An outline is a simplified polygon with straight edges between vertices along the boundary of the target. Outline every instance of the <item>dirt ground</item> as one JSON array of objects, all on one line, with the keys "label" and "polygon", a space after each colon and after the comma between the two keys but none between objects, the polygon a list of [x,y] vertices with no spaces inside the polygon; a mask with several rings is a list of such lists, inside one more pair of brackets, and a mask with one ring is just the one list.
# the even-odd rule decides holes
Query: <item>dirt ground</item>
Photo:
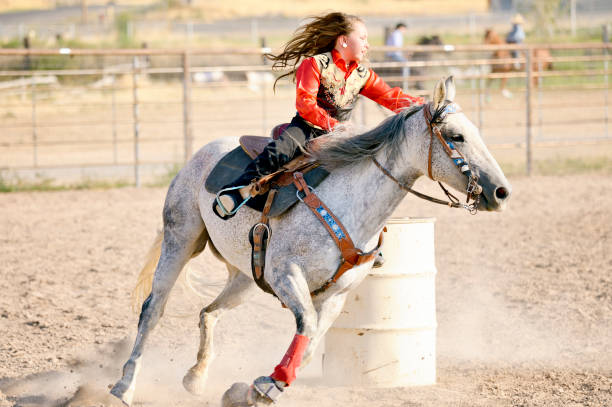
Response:
[{"label": "dirt ground", "polygon": [[[514,190],[508,210],[502,213],[480,213],[476,216],[406,197],[394,216],[435,217],[437,284],[437,385],[421,387],[384,389],[328,386],[315,372],[302,375],[283,395],[279,406],[320,407],[344,405],[401,406],[612,406],[612,215],[612,186],[609,174],[588,173],[580,176],[511,178]],[[118,379],[136,331],[137,317],[130,309],[129,296],[144,255],[161,224],[161,212],[165,189],[124,189],[0,194],[0,225],[2,245],[0,266],[0,406],[120,406],[108,393],[108,387]],[[224,314],[215,331],[216,359],[211,368],[207,393],[195,398],[182,389],[181,378],[195,360],[199,335],[197,327],[198,311],[219,290],[225,275],[222,265],[207,250],[189,267],[191,286],[200,287],[198,295],[181,279],[175,288],[165,315],[147,347],[135,397],[135,406],[218,406],[221,395],[234,381],[250,382],[260,374],[267,374],[278,363],[294,333],[293,317],[270,296],[257,292],[252,301]],[[431,182],[420,182],[422,190],[435,192]]]}]

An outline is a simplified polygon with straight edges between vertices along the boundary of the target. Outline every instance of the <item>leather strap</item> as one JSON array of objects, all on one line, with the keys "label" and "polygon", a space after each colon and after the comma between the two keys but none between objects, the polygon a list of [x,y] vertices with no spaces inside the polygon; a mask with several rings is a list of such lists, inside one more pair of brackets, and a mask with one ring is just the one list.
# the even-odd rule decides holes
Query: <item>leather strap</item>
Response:
[{"label": "leather strap", "polygon": [[433,139],[434,135],[433,130],[432,117],[431,113],[429,109],[430,105],[429,104],[424,107],[423,111],[428,124],[430,136],[430,140],[428,152],[428,175],[430,179],[434,180],[432,173],[432,159]]},{"label": "leather strap", "polygon": [[452,159],[457,158],[462,158],[465,162],[465,159],[458,150],[456,153],[456,158],[453,154],[453,152],[444,139],[438,126],[432,122],[432,116],[429,107],[432,105],[428,104],[423,109],[425,117],[428,123],[429,130],[430,136],[430,140],[428,158],[428,175],[433,181],[432,170],[432,148],[434,139],[434,135],[437,137],[448,156]]},{"label": "leather strap", "polygon": [[300,157],[283,166],[278,170],[270,174],[263,176],[251,184],[249,193],[252,196],[260,195],[268,191],[273,184],[279,186],[285,186],[290,185],[293,181],[292,175],[294,171],[300,171],[305,173],[319,166],[319,163],[312,161],[309,157],[301,156]]},{"label": "leather strap", "polygon": [[[432,174],[432,152],[434,139],[434,135],[438,138],[446,153],[453,162],[459,166],[460,171],[468,177],[468,185],[466,193],[466,204],[461,206],[465,208],[472,214],[476,214],[482,188],[478,183],[478,177],[473,174],[464,156],[457,150],[451,147],[444,139],[438,126],[434,123],[430,109],[432,105],[431,102],[423,108],[423,112],[429,127],[430,139],[428,158],[428,176],[435,181]],[[462,110],[456,104],[450,103],[444,107],[442,115],[459,112]],[[454,196],[438,180],[438,183],[446,195],[453,204],[458,204],[459,199]],[[474,202],[468,205],[471,198]]]},{"label": "leather strap", "polygon": [[336,272],[323,286],[315,290],[311,294],[316,295],[322,292],[334,283],[347,271],[357,266],[372,260],[378,255],[383,242],[383,232],[380,233],[377,247],[369,252],[365,253],[355,247],[348,233],[342,224],[329,209],[308,186],[300,172],[294,172],[294,183],[299,192],[305,194],[301,199],[311,210],[320,221],[334,240],[341,252],[342,262]]},{"label": "leather strap", "polygon": [[255,224],[251,230],[252,252],[251,261],[253,278],[256,283],[263,291],[274,294],[272,289],[264,279],[265,258],[268,241],[271,236],[271,230],[268,222],[269,220],[268,216],[277,191],[278,190],[274,188],[270,190],[263,209],[261,218],[259,223]]}]

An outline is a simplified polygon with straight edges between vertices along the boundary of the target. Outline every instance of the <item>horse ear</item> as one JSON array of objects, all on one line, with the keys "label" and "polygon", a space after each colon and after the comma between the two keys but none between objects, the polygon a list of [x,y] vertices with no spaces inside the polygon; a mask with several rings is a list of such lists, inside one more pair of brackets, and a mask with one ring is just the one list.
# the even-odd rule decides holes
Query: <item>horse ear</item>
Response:
[{"label": "horse ear", "polygon": [[444,79],[440,79],[437,84],[434,90],[432,111],[433,110],[434,111],[438,109],[446,99],[446,87]]},{"label": "horse ear", "polygon": [[451,102],[454,100],[456,93],[455,85],[453,76],[451,75],[446,79],[445,84],[447,94],[446,95],[446,100]]}]

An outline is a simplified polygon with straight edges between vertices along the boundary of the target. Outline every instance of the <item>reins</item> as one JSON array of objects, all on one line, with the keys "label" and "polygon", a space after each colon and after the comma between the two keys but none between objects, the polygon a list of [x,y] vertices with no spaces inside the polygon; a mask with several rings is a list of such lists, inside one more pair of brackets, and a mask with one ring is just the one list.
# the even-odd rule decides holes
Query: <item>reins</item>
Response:
[{"label": "reins", "polygon": [[[441,200],[419,192],[402,182],[392,175],[390,171],[381,164],[373,157],[370,158],[381,171],[385,175],[392,180],[402,189],[415,195],[420,198],[431,202],[448,206],[454,208],[463,208],[469,211],[473,215],[477,214],[480,195],[483,189],[478,183],[478,177],[474,174],[469,165],[461,153],[455,149],[453,144],[445,141],[438,127],[434,122],[429,108],[432,104],[428,104],[423,109],[425,117],[428,123],[430,138],[428,157],[428,176],[435,181],[432,174],[432,155],[434,139],[434,135],[438,138],[444,149],[447,154],[459,168],[468,178],[468,185],[466,191],[467,198],[466,203],[462,203],[438,180],[438,184],[450,201]],[[460,108],[455,103],[448,103],[444,108],[442,112],[443,118],[446,114],[460,112]],[[469,203],[470,199],[473,199],[473,203]]]},{"label": "reins", "polygon": [[449,199],[449,201],[445,201],[422,193],[415,190],[407,185],[396,178],[383,166],[372,156],[372,160],[383,173],[392,180],[402,189],[413,194],[422,199],[427,200],[431,202],[448,206],[454,208],[463,208],[469,210],[471,213],[471,209],[470,205],[464,204],[462,203],[453,195],[439,182],[438,183]]}]

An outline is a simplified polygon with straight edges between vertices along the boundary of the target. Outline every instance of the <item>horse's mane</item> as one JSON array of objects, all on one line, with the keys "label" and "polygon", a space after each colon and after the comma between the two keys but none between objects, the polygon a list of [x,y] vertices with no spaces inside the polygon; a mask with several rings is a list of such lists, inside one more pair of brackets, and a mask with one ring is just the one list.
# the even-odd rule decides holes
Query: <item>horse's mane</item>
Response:
[{"label": "horse's mane", "polygon": [[385,147],[388,151],[388,160],[393,161],[401,150],[399,146],[405,137],[404,130],[404,124],[408,117],[423,109],[424,105],[418,105],[406,109],[386,119],[378,126],[364,133],[351,136],[346,136],[333,132],[321,137],[308,148],[308,152],[323,166],[329,170],[360,161],[364,159],[373,157]]}]

